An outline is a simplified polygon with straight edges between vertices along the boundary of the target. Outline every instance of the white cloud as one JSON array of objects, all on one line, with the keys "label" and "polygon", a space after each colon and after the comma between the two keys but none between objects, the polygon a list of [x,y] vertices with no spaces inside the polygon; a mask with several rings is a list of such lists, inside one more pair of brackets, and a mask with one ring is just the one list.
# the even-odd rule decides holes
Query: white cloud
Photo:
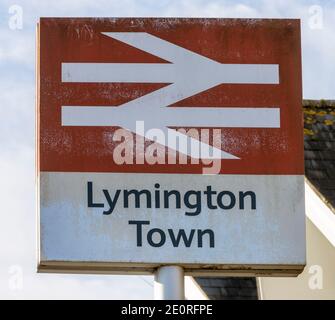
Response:
[{"label": "white cloud", "polygon": [[4,62],[9,63],[17,63],[18,67],[22,64],[28,66],[32,70],[34,70],[35,56],[35,37],[34,33],[23,31],[6,29],[2,28],[0,31],[0,39],[1,43],[0,52],[0,64]]}]

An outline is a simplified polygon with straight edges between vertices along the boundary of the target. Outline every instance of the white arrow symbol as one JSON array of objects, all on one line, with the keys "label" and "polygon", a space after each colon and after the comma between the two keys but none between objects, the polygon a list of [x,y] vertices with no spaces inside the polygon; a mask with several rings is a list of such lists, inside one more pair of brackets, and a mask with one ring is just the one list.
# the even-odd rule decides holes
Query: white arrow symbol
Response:
[{"label": "white arrow symbol", "polygon": [[[156,37],[147,33],[137,32],[108,32],[103,34],[164,59],[172,63],[62,63],[62,82],[123,82],[146,83],[172,83],[167,86],[118,106],[62,106],[62,126],[119,126],[134,132],[136,121],[145,121],[146,127],[163,129],[166,133],[176,137],[182,134],[167,127],[227,127],[280,128],[280,113],[279,108],[217,108],[199,107],[195,108],[183,107],[167,107],[172,104],[223,83],[264,84],[279,84],[279,66],[275,64],[223,64]],[[193,152],[186,147],[185,150],[178,149],[178,151],[198,159],[203,154],[208,154],[208,145],[200,141],[200,152]],[[211,146],[209,152],[223,159],[238,159],[237,157]],[[188,145],[195,142],[193,138],[188,137]],[[167,141],[166,146],[172,148],[176,148]],[[207,150],[206,153],[202,153],[202,149]]]}]

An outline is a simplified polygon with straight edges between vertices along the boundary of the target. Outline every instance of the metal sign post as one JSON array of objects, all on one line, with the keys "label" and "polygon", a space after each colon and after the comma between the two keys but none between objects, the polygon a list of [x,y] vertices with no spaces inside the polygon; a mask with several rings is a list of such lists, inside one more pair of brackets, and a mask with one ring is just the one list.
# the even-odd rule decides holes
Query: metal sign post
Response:
[{"label": "metal sign post", "polygon": [[184,281],[184,271],[182,267],[178,266],[162,266],[157,269],[155,273],[154,292],[154,296],[155,300],[185,300]]}]

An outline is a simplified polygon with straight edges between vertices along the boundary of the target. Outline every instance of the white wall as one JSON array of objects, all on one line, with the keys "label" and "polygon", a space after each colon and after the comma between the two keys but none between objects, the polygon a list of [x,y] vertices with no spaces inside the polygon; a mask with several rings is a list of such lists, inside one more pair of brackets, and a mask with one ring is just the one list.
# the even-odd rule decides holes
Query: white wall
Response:
[{"label": "white wall", "polygon": [[[311,221],[309,218],[306,218],[307,253],[307,264],[303,273],[296,278],[258,278],[258,282],[261,299],[335,299],[335,248]],[[318,285],[322,285],[322,289],[311,289],[317,287]]]}]

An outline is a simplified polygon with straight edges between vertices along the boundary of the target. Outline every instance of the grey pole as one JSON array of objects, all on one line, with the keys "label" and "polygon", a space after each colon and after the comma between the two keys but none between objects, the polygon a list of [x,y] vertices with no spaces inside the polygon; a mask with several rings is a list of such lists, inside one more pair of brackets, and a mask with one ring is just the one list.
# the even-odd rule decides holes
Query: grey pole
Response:
[{"label": "grey pole", "polygon": [[178,266],[162,266],[157,269],[155,273],[154,288],[154,294],[155,300],[185,300],[184,283],[184,271],[182,267]]}]

